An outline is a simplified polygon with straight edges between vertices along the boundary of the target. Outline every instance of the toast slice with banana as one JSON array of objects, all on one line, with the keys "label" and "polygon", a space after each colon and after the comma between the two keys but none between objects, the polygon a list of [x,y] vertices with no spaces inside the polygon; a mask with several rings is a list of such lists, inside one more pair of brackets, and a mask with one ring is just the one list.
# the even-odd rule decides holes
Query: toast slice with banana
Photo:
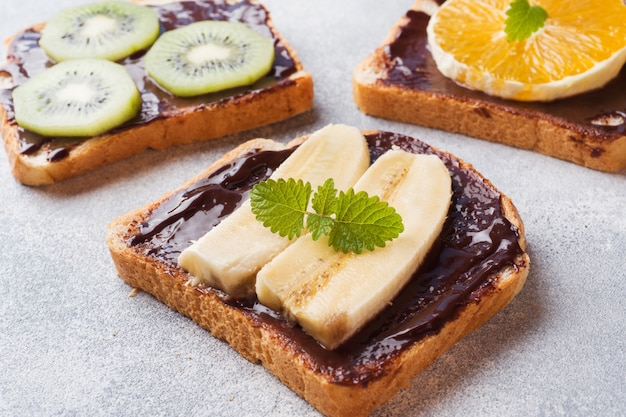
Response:
[{"label": "toast slice with banana", "polygon": [[[285,145],[269,139],[255,139],[242,144],[178,188],[147,205],[120,216],[108,225],[106,239],[118,275],[132,287],[145,291],[225,341],[249,361],[262,364],[281,381],[328,417],[365,417],[388,400],[445,351],[505,307],[522,288],[530,267],[522,221],[510,199],[461,159],[409,136],[385,131],[360,131],[339,125],[330,125],[308,136],[298,138]],[[190,249],[252,201],[257,208],[258,186],[276,181],[274,173],[295,180],[316,171],[310,164],[295,170],[290,162],[302,160],[302,152],[310,153],[314,140],[346,129],[359,136],[369,151],[369,168],[348,161],[346,156],[325,155],[346,170],[326,174],[339,177],[350,171],[338,194],[364,195],[392,208],[402,219],[402,231],[389,241],[368,250],[343,252],[327,245],[332,234],[313,239],[314,228],[306,227],[299,236],[283,236],[285,244],[274,254],[261,260],[257,255],[256,228],[245,227],[251,234],[237,234],[237,245],[228,243],[229,257],[253,257],[255,270],[244,281],[253,292],[214,286],[214,280],[196,276],[210,267],[202,264],[231,265],[212,258],[214,250],[203,245]],[[193,262],[181,261],[189,249],[202,259],[196,271]],[[314,194],[311,205],[323,206]],[[359,224],[361,218],[356,214],[349,218]]]},{"label": "toast slice with banana", "polygon": [[[0,130],[14,177],[25,185],[45,185],[57,182],[151,149],[161,150],[171,146],[212,139],[278,122],[310,110],[313,105],[313,82],[292,48],[276,29],[268,11],[262,4],[249,0],[230,1],[210,0],[191,2],[136,0],[132,2],[101,2],[61,11],[47,22],[24,29],[7,40],[7,59],[0,67]],[[93,50],[94,38],[101,35],[111,47],[102,52]],[[110,33],[126,32],[139,38],[117,38]],[[187,40],[182,51],[171,45],[181,38]],[[83,22],[86,34],[67,22]],[[201,44],[201,39],[213,39],[216,44]],[[108,30],[122,24],[123,30]],[[118,22],[116,16],[129,17]],[[95,14],[99,19],[88,19]]]}]

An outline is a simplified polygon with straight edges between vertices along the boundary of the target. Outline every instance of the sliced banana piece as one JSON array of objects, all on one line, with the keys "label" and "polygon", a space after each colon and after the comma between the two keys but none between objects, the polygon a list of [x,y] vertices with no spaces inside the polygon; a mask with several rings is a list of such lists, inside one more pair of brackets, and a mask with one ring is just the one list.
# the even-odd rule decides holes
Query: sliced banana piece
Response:
[{"label": "sliced banana piece", "polygon": [[[195,284],[201,283],[220,289],[233,296],[244,297],[254,295],[255,287],[255,276],[259,269],[284,249],[293,241],[272,232],[258,221],[252,212],[249,199],[227,218],[181,253],[178,259],[179,265],[193,276]],[[327,178],[333,178],[336,186],[342,189],[352,187],[369,165],[369,151],[365,138],[358,129],[343,125],[329,125],[313,134],[278,167],[270,178],[292,178],[310,182],[314,189],[323,183]]]},{"label": "sliced banana piece", "polygon": [[360,254],[337,252],[332,249],[325,238],[313,242],[309,234],[302,236],[259,271],[256,281],[257,296],[260,302],[296,321],[307,332],[328,349],[336,348],[361,328],[393,300],[425,257],[441,230],[447,215],[451,199],[451,180],[448,170],[437,156],[411,154],[401,150],[392,150],[380,157],[354,186],[355,191],[365,191],[370,195],[377,195],[396,209],[403,219],[404,231],[383,248]]}]

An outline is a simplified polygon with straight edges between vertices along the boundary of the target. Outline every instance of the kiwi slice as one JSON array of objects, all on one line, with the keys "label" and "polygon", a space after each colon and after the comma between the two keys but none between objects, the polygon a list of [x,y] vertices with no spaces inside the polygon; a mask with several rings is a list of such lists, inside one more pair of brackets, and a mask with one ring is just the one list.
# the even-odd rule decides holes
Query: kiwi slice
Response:
[{"label": "kiwi slice", "polygon": [[257,33],[242,23],[222,21],[203,21],[166,32],[159,37],[146,55],[145,64],[147,72],[156,82],[176,96],[189,97],[252,84],[270,71],[274,60],[274,48],[272,40]]},{"label": "kiwi slice", "polygon": [[141,107],[141,97],[134,82],[124,67],[110,61],[99,59],[82,59],[67,61],[54,65],[13,90],[14,113],[15,119],[21,127],[45,136],[78,137],[86,137],[99,135],[134,117]]},{"label": "kiwi slice", "polygon": [[117,61],[137,51],[148,48],[160,34],[160,24],[156,12],[152,9],[145,6],[123,1],[108,1],[80,6],[63,10],[49,20],[43,29],[39,44],[44,51],[53,59],[58,62],[71,59],[90,58],[99,58]]}]

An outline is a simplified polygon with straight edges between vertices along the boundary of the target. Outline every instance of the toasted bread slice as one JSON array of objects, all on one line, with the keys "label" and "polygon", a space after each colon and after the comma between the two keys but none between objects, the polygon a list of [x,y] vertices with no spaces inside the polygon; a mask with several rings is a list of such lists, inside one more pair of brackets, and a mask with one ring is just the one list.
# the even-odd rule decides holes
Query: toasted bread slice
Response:
[{"label": "toasted bread slice", "polygon": [[[469,165],[449,154],[433,148],[416,139],[388,132],[364,131],[373,159],[395,146],[416,153],[434,153],[444,160],[453,180],[453,201],[443,230],[424,263],[390,306],[347,342],[335,350],[327,350],[299,328],[255,300],[233,299],[213,288],[192,286],[190,276],[176,263],[177,255],[194,240],[203,235],[244,200],[253,184],[267,177],[294,146],[307,138],[298,138],[285,146],[268,139],[256,139],[242,144],[183,185],[152,203],[132,211],[112,221],[107,228],[106,241],[119,276],[132,287],[149,293],[173,309],[189,317],[216,337],[225,340],[246,359],[263,365],[285,384],[328,417],[353,417],[366,416],[389,399],[446,350],[506,306],[522,288],[530,267],[522,222],[512,202]],[[241,242],[243,251],[247,242]]]},{"label": "toasted bread slice", "polygon": [[430,16],[438,6],[434,0],[417,0],[412,7],[393,27],[383,42],[373,53],[358,64],[353,75],[353,91],[355,103],[364,113],[378,117],[426,126],[532,150],[597,170],[613,172],[626,168],[626,68],[604,88],[548,103],[524,103],[505,100],[467,89],[444,77],[438,70],[427,47],[426,27]]},{"label": "toasted bread slice", "polygon": [[[136,54],[122,60],[137,84],[144,100],[140,114],[128,123],[100,136],[78,140],[58,138],[46,138],[20,128],[14,119],[11,95],[12,89],[53,63],[39,47],[37,42],[45,23],[38,24],[16,34],[7,40],[7,62],[0,66],[0,127],[13,174],[18,181],[28,185],[42,185],[57,182],[139,153],[150,148],[160,150],[176,145],[216,138],[284,120],[311,109],[313,105],[313,83],[311,75],[305,71],[295,52],[275,28],[267,10],[254,0],[242,0],[235,2],[220,0],[180,3],[185,11],[197,20],[214,19],[241,19],[256,30],[274,40],[276,55],[274,66],[268,76],[251,86],[187,99],[178,98],[161,89],[146,76],[142,54]],[[186,20],[177,14],[177,2],[158,0],[135,0],[156,8],[163,26],[169,29],[185,24]],[[250,9],[248,13],[241,12],[242,8]]]}]

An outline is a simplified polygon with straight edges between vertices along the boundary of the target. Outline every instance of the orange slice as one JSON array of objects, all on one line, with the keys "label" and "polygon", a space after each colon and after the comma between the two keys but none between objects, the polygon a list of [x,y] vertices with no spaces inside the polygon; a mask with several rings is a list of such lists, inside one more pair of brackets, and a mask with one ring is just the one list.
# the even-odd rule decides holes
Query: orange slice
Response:
[{"label": "orange slice", "polygon": [[570,96],[601,87],[617,75],[626,61],[626,6],[622,0],[578,0],[574,1],[552,0],[531,0],[530,5],[543,7],[548,16],[543,27],[524,40],[509,42],[505,31],[506,11],[510,8],[511,0],[447,0],[432,16],[427,30],[430,49],[438,68],[443,75],[466,87],[504,98],[525,101],[547,101]]}]

